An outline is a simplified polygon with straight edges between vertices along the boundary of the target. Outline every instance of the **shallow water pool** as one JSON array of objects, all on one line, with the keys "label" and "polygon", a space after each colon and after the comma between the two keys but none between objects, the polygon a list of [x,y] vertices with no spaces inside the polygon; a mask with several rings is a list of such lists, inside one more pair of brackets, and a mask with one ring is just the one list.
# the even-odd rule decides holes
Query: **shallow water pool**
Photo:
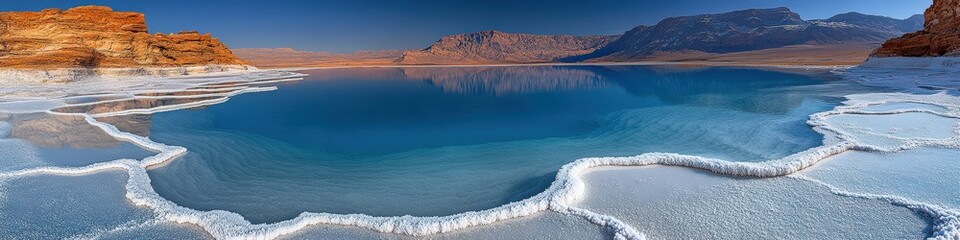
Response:
[{"label": "shallow water pool", "polygon": [[314,70],[305,81],[280,85],[278,91],[238,95],[225,103],[202,108],[153,114],[148,137],[158,142],[186,147],[190,152],[183,157],[149,172],[154,188],[162,196],[182,206],[203,210],[221,209],[236,212],[255,223],[274,222],[292,218],[303,212],[358,213],[376,216],[437,216],[487,209],[530,197],[548,188],[560,166],[583,157],[635,155],[648,152],[672,152],[739,161],[759,161],[778,158],[819,145],[823,138],[804,123],[810,114],[830,109],[842,100],[839,96],[858,91],[858,86],[825,73],[792,73],[758,69],[643,66],[527,66],[515,67],[385,68]]}]

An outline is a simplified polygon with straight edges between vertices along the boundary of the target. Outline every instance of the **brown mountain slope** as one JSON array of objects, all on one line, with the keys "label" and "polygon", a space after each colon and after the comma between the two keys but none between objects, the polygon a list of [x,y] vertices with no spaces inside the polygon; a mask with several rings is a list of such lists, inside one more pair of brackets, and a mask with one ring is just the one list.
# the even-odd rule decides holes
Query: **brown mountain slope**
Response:
[{"label": "brown mountain slope", "polygon": [[930,56],[960,56],[960,0],[934,0],[932,5],[924,12],[925,20],[924,29],[914,33],[910,33],[898,38],[890,39],[872,55],[878,57],[884,57],[907,56],[911,57]]},{"label": "brown mountain slope", "polygon": [[405,51],[398,63],[405,64],[473,64],[496,63],[532,63],[555,62],[557,59],[589,53],[616,39],[618,36],[585,36],[516,34],[495,31],[484,31],[475,33],[445,36],[426,49],[414,51]]},{"label": "brown mountain slope", "polygon": [[214,64],[223,65],[245,65],[242,60],[234,56],[226,46],[208,34],[200,34],[194,31],[182,32],[175,34],[149,34],[143,14],[132,12],[114,12],[111,8],[99,6],[83,6],[62,11],[58,9],[48,9],[38,12],[0,12],[0,68],[30,69],[85,68],[165,67],[193,66]]}]

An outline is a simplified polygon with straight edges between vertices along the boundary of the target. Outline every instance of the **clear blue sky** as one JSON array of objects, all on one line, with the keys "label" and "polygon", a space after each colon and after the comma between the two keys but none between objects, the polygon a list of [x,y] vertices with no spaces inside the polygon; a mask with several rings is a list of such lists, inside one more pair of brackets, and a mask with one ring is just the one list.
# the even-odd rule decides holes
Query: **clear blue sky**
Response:
[{"label": "clear blue sky", "polygon": [[110,6],[116,10],[144,12],[151,32],[175,32],[181,30],[195,30],[212,33],[233,48],[254,47],[288,47],[312,51],[348,52],[365,49],[412,49],[426,47],[443,35],[489,30],[543,34],[618,34],[638,25],[651,25],[666,17],[731,11],[752,8],[788,7],[797,12],[805,19],[826,18],[835,14],[851,11],[902,18],[922,12],[932,0],[596,0],[580,1],[558,0],[538,0],[534,1],[512,0],[467,1],[455,0],[428,1],[380,0],[246,0],[214,1],[210,0],[3,0],[0,11],[34,11],[46,8],[65,8],[90,4]]}]

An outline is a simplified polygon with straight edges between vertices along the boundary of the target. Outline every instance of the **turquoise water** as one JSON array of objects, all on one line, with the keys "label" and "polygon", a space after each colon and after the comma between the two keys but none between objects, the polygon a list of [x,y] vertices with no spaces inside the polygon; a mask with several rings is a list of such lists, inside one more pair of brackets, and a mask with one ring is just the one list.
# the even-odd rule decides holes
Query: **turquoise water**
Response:
[{"label": "turquoise water", "polygon": [[530,66],[520,67],[423,68],[389,68],[316,70],[304,81],[280,85],[278,91],[238,95],[225,103],[202,108],[154,114],[148,136],[155,141],[187,147],[190,152],[178,160],[149,171],[153,187],[162,196],[183,206],[203,210],[221,209],[236,212],[255,223],[279,221],[295,217],[302,212],[361,213],[376,216],[437,216],[491,208],[535,195],[548,187],[560,166],[582,157],[634,155],[649,152],[674,152],[741,161],[759,161],[778,158],[819,145],[823,138],[804,124],[810,114],[830,109],[842,100],[838,97],[858,90],[858,86],[825,73],[791,73],[757,69],[626,66]]}]

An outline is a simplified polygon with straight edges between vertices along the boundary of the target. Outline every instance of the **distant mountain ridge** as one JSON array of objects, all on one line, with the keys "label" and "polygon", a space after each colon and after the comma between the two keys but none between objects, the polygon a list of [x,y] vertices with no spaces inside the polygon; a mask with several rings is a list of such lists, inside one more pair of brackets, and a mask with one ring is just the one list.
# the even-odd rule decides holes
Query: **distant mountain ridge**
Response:
[{"label": "distant mountain ridge", "polygon": [[871,15],[855,12],[849,12],[847,13],[838,14],[830,18],[822,20],[813,20],[811,21],[834,22],[845,22],[851,24],[876,28],[892,28],[891,30],[906,32],[916,31],[916,29],[922,29],[924,24],[924,14],[915,14],[908,18],[902,20],[884,16],[875,15]]},{"label": "distant mountain ridge", "polygon": [[[601,36],[545,35],[488,31],[444,36],[426,48],[385,54],[363,54],[341,55],[325,53],[307,53],[286,49],[238,50],[237,54],[255,63],[276,64],[296,64],[296,56],[314,56],[299,58],[312,62],[296,66],[332,66],[374,64],[381,65],[426,65],[576,62],[675,61],[717,61],[758,63],[752,59],[738,59],[746,57],[761,57],[768,60],[781,59],[777,64],[856,64],[867,58],[875,47],[887,39],[924,28],[924,16],[919,14],[903,19],[852,12],[839,14],[826,19],[805,20],[787,7],[766,9],[752,9],[723,13],[673,17],[665,19],[652,26],[638,26],[620,35]],[[832,56],[831,52],[843,51],[843,56]]]},{"label": "distant mountain ridge", "polygon": [[542,35],[515,33],[508,33],[497,31],[486,31],[473,33],[445,36],[429,47],[421,50],[404,52],[397,63],[404,64],[448,64],[452,63],[469,64],[496,63],[532,63],[553,62],[561,58],[590,53],[616,39],[618,36],[602,36]]},{"label": "distant mountain ridge", "polygon": [[918,15],[903,20],[886,17],[854,13],[840,14],[827,19],[817,20],[804,20],[796,13],[786,7],[767,9],[752,9],[716,14],[708,14],[667,18],[652,26],[639,26],[626,32],[617,40],[589,54],[564,59],[564,61],[623,61],[641,59],[657,52],[686,51],[695,51],[709,53],[727,53],[758,50],[801,44],[832,44],[856,42],[881,42],[898,35],[919,29],[923,17]]}]

